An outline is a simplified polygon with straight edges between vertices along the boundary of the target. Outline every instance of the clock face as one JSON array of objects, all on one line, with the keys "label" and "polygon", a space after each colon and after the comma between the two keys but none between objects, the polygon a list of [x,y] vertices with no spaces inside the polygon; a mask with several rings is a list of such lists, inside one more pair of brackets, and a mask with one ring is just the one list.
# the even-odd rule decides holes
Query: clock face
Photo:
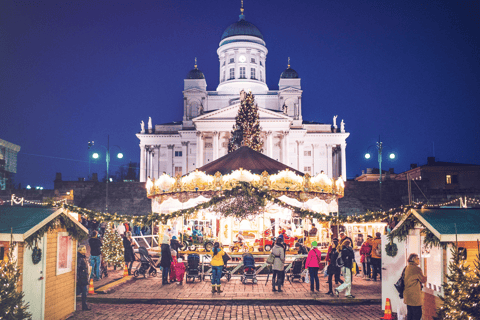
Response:
[{"label": "clock face", "polygon": [[246,57],[243,55],[242,54],[239,58],[240,63],[241,62],[245,62],[246,61]]}]

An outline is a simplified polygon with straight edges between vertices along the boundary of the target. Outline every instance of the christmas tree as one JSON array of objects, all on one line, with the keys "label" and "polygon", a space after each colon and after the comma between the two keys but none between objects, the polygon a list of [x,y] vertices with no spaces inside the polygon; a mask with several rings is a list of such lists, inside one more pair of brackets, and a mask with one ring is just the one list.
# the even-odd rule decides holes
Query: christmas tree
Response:
[{"label": "christmas tree", "polygon": [[124,255],[123,240],[115,229],[110,229],[106,230],[103,239],[103,244],[101,248],[102,256],[105,262],[112,266],[123,268],[124,264]]},{"label": "christmas tree", "polygon": [[[242,90],[240,94],[241,98],[241,104],[236,117],[236,122],[231,133],[232,138],[230,140],[228,146],[228,153],[233,152],[241,146],[247,146],[256,151],[261,152],[262,150],[263,142],[260,136],[260,125],[259,120],[258,107],[255,102],[252,92],[246,93]],[[241,132],[242,136],[239,142],[234,131]]]},{"label": "christmas tree", "polygon": [[23,300],[24,296],[23,292],[17,290],[17,286],[20,276],[20,271],[17,267],[14,259],[13,252],[14,245],[11,243],[7,257],[5,260],[0,261],[0,320],[7,319],[31,319],[31,314],[27,312],[28,304],[25,304]]},{"label": "christmas tree", "polygon": [[443,306],[438,310],[436,319],[450,319],[461,320],[480,319],[480,299],[479,288],[480,272],[479,270],[480,264],[479,260],[475,261],[475,266],[476,270],[472,273],[470,266],[467,266],[463,257],[463,253],[455,245],[451,250],[453,255],[452,260],[449,264],[447,278],[447,282],[444,283],[444,297],[440,297],[443,302]]}]

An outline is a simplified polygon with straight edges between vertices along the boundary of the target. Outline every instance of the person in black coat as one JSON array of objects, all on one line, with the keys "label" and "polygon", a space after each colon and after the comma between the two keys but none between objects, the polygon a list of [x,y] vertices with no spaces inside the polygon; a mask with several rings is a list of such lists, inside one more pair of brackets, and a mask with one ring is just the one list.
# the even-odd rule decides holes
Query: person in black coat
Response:
[{"label": "person in black coat", "polygon": [[86,258],[86,251],[87,251],[85,246],[81,246],[78,248],[77,259],[77,286],[81,292],[82,306],[82,310],[90,310],[86,303],[86,299],[88,286],[88,266]]},{"label": "person in black coat", "polygon": [[181,249],[183,245],[177,240],[176,236],[173,236],[170,242],[171,249],[175,250],[177,254],[177,260],[178,258],[180,249]]},{"label": "person in black coat", "polygon": [[131,271],[134,260],[135,262],[135,257],[132,245],[133,241],[131,232],[126,232],[125,237],[123,237],[124,256],[124,260],[127,265],[128,270],[128,274],[131,275]]},{"label": "person in black coat", "polygon": [[338,298],[340,292],[346,289],[346,298],[356,298],[351,293],[352,274],[352,270],[354,259],[354,252],[351,246],[351,242],[345,239],[339,247],[340,254],[344,264],[342,268],[343,273],[345,278],[345,282],[334,290]]},{"label": "person in black coat", "polygon": [[296,249],[298,254],[304,255],[309,253],[309,252],[308,248],[298,242],[295,243],[295,247]]},{"label": "person in black coat", "polygon": [[161,258],[159,264],[162,268],[163,269],[162,274],[162,284],[164,285],[169,284],[168,277],[170,271],[170,267],[173,260],[171,253],[169,242],[169,238],[165,234],[161,245]]},{"label": "person in black coat", "polygon": [[329,263],[327,267],[329,290],[327,294],[331,295],[335,294],[333,292],[332,283],[332,279],[335,275],[335,283],[338,284],[338,283],[342,284],[343,282],[340,278],[340,268],[337,266],[336,261],[339,255],[339,252],[337,251],[338,241],[337,239],[334,239],[331,245],[331,249],[329,253],[327,254],[329,255],[328,259]]}]

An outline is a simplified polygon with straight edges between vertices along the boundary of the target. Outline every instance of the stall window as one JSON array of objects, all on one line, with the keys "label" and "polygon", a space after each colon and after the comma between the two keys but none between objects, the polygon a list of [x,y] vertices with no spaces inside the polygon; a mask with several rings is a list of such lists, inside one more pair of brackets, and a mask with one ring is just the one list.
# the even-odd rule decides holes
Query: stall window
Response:
[{"label": "stall window", "polygon": [[5,254],[5,249],[4,247],[0,247],[0,260],[4,260]]},{"label": "stall window", "polygon": [[458,248],[460,259],[463,260],[467,260],[467,249],[464,247],[460,247]]},{"label": "stall window", "polygon": [[70,235],[66,232],[59,232],[57,238],[57,266],[56,270],[58,275],[72,271],[72,249],[73,241]]}]

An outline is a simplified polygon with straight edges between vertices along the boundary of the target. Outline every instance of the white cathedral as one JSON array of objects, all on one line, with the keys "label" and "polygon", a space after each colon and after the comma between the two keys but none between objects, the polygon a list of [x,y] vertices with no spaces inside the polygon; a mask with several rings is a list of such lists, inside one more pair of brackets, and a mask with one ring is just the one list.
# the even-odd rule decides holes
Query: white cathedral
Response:
[{"label": "white cathedral", "polygon": [[151,117],[146,130],[142,120],[141,132],[136,134],[140,142],[140,181],[145,182],[148,176],[156,179],[164,172],[173,176],[186,174],[227,154],[228,143],[240,104],[240,90],[252,91],[258,107],[263,141],[263,153],[272,158],[300,171],[314,175],[324,171],[331,179],[341,176],[346,181],[346,140],[349,135],[345,130],[343,120],[338,128],[336,121],[337,116],[333,116],[333,124],[323,124],[302,120],[302,99],[301,80],[297,72],[289,66],[280,75],[278,90],[270,90],[266,83],[266,59],[268,51],[262,34],[256,26],[246,20],[242,7],[239,20],[228,27],[222,35],[217,52],[219,59],[219,84],[216,91],[207,91],[207,84],[203,73],[196,67],[186,75],[183,94],[184,110],[183,121],[163,124],[157,124],[153,127]]}]

